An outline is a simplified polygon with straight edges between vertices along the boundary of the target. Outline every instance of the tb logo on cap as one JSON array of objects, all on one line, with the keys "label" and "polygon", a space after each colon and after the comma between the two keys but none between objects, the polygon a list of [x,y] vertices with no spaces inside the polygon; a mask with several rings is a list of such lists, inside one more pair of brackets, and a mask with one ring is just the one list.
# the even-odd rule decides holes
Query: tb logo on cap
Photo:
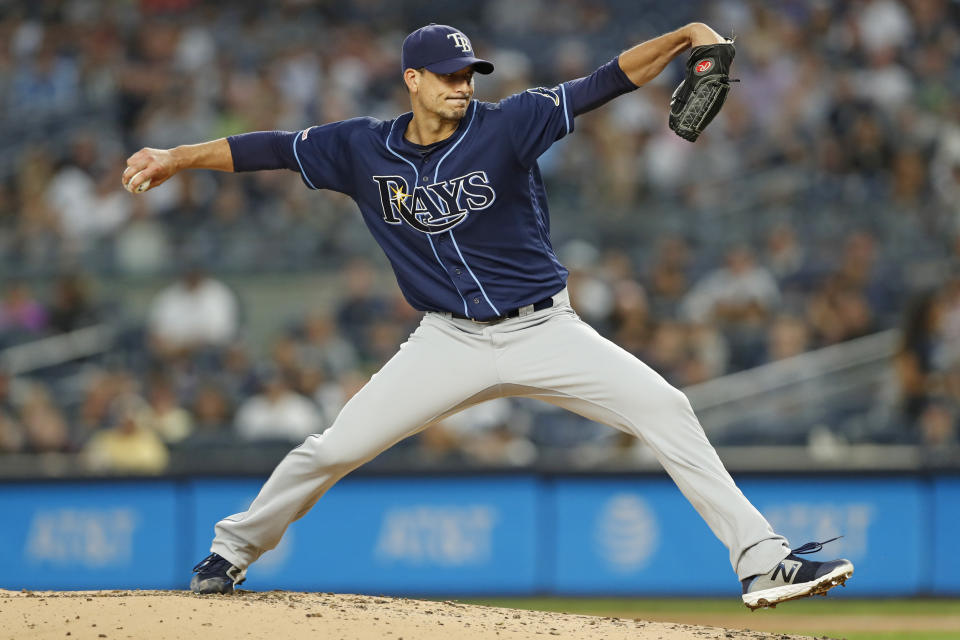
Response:
[{"label": "tb logo on cap", "polygon": [[458,47],[465,53],[471,52],[472,48],[470,42],[467,37],[463,34],[458,32],[447,34],[447,38],[454,38],[454,46]]}]

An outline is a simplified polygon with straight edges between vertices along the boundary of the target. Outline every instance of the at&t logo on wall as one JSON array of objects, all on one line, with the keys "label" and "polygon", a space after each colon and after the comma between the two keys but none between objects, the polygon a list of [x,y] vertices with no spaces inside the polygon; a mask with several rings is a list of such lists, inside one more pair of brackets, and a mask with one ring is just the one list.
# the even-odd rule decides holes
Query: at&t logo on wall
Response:
[{"label": "at&t logo on wall", "polygon": [[477,505],[458,507],[448,507],[428,505],[416,506],[390,509],[384,515],[379,533],[376,554],[381,561],[447,567],[485,564],[491,560],[493,530],[498,517],[493,506]]},{"label": "at&t logo on wall", "polygon": [[599,554],[608,564],[611,569],[620,573],[629,573],[644,569],[658,545],[659,531],[656,516],[644,500],[635,494],[619,493],[610,498],[603,507],[596,522],[595,537]]}]

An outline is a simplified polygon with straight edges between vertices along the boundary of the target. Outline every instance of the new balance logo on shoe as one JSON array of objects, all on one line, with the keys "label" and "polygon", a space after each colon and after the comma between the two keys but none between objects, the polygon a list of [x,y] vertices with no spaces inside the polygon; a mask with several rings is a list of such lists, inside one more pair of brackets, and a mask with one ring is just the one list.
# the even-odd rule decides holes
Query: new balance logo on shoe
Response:
[{"label": "new balance logo on shoe", "polygon": [[782,575],[783,582],[792,583],[801,564],[799,561],[784,560],[774,569],[771,575],[771,581],[776,581],[778,577],[778,573]]},{"label": "new balance logo on shoe", "polygon": [[794,550],[768,573],[751,576],[742,580],[743,592],[742,599],[745,605],[752,610],[765,607],[774,607],[780,603],[799,598],[815,595],[824,595],[835,586],[845,584],[846,580],[852,576],[854,569],[853,565],[849,560],[841,559],[824,562],[808,560],[797,556],[816,552],[822,549],[824,543],[808,543]]}]

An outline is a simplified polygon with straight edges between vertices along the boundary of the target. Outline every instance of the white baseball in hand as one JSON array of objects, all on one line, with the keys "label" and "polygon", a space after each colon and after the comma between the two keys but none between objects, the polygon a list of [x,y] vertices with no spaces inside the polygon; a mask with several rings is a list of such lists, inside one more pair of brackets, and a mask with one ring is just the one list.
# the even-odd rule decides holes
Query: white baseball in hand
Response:
[{"label": "white baseball in hand", "polygon": [[152,180],[148,178],[138,185],[136,189],[132,189],[132,185],[137,176],[141,174],[138,172],[124,185],[126,190],[132,193],[142,193],[148,189]]}]

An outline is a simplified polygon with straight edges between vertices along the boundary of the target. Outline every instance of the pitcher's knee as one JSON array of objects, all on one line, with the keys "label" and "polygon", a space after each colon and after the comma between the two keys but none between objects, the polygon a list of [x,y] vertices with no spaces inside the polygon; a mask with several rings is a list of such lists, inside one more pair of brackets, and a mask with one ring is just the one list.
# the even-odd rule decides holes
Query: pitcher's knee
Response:
[{"label": "pitcher's knee", "polygon": [[679,415],[688,413],[692,413],[692,408],[688,398],[681,390],[667,384],[665,384],[658,391],[654,400],[652,410],[671,415]]},{"label": "pitcher's knee", "polygon": [[307,456],[311,465],[317,469],[341,470],[343,473],[359,466],[372,457],[367,447],[359,446],[355,443],[345,442],[341,439],[330,438],[325,434],[307,436],[305,442],[291,453]]}]

